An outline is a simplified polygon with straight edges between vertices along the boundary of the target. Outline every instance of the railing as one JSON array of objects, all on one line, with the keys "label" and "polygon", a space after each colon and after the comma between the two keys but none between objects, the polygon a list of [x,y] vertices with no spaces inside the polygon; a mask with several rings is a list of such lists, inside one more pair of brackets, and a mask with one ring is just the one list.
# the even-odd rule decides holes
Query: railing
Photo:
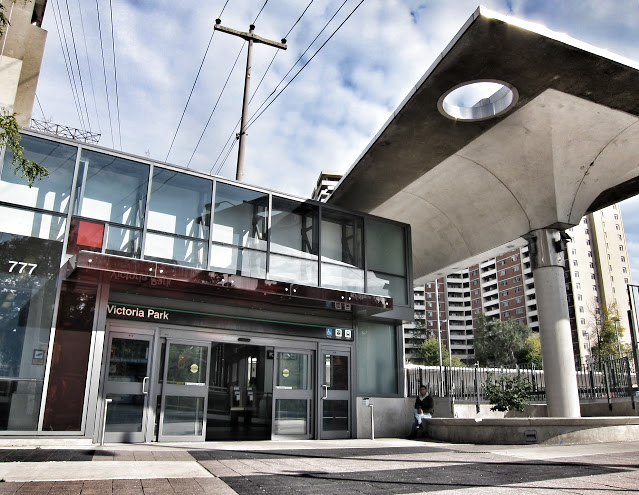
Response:
[{"label": "railing", "polygon": [[[515,368],[455,367],[424,366],[406,369],[406,396],[416,396],[420,384],[425,384],[431,395],[438,396],[453,396],[457,402],[488,403],[483,394],[483,385],[491,376],[494,381],[503,376],[519,375],[533,386],[529,399],[536,402],[546,402],[544,370],[533,366],[519,366]],[[606,398],[610,402],[612,398],[633,396],[634,392],[630,364],[627,356],[620,359],[611,359],[596,361],[577,370],[576,377],[580,400],[599,399]]]},{"label": "railing", "polygon": [[30,128],[34,130],[62,137],[66,137],[77,141],[81,141],[93,144],[98,144],[101,134],[61,125],[39,120],[31,119]]}]

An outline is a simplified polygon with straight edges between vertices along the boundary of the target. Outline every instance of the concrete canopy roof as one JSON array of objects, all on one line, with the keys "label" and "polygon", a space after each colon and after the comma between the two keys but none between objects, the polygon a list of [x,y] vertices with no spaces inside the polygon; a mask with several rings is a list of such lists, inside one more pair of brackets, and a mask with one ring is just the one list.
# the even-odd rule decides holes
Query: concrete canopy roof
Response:
[{"label": "concrete canopy roof", "polygon": [[[508,247],[525,244],[521,236],[536,229],[549,227],[564,228],[577,224],[583,215],[639,193],[639,64],[559,34],[491,12],[480,6],[347,173],[327,202],[404,222],[412,225],[413,275],[418,283],[487,259]],[[508,111],[486,120],[463,121],[444,116],[437,107],[441,97],[460,84],[475,81],[502,81],[515,88],[518,98]]]}]

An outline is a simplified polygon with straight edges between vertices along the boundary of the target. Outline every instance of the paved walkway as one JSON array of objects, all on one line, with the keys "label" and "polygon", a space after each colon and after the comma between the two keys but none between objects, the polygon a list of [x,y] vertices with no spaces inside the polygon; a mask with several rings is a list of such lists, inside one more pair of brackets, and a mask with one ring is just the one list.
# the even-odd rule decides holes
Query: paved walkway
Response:
[{"label": "paved walkway", "polygon": [[230,443],[216,442],[201,444],[77,446],[0,447],[0,494],[136,494],[209,493],[217,495],[236,494],[409,494],[426,493],[449,494],[594,494],[639,493],[639,443],[611,443],[576,446],[482,446],[388,439],[373,440],[364,440]]}]

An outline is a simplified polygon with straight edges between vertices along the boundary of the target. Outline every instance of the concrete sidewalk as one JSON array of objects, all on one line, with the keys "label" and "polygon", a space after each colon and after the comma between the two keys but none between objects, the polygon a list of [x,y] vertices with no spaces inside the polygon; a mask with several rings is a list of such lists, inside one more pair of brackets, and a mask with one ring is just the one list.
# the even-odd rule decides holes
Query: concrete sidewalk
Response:
[{"label": "concrete sidewalk", "polygon": [[551,446],[487,446],[387,439],[373,440],[300,441],[288,442],[212,442],[192,444],[164,444],[85,446],[43,445],[39,448],[0,446],[0,494],[91,494],[212,493],[217,495],[262,493],[282,495],[297,493],[313,494],[388,493],[402,494],[423,493],[463,494],[562,493],[578,494],[613,493],[639,493],[639,443],[607,443],[591,445]]}]

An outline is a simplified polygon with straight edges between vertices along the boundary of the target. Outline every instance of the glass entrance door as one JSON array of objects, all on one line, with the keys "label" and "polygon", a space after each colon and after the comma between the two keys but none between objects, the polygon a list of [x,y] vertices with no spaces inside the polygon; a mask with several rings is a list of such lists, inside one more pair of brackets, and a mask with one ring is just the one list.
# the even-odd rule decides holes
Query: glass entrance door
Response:
[{"label": "glass entrance door", "polygon": [[206,432],[206,416],[208,393],[208,367],[211,343],[205,342],[195,342],[171,340],[167,340],[164,361],[162,381],[162,392],[158,441],[204,441]]},{"label": "glass entrance door", "polygon": [[320,439],[351,438],[350,363],[350,350],[322,348],[320,352],[320,398]]},{"label": "glass entrance door", "polygon": [[112,401],[108,406],[106,420],[104,441],[109,442],[127,442],[136,443],[145,441],[148,407],[148,393],[152,344],[152,336],[111,332],[109,336],[106,376],[104,388],[104,396]]},{"label": "glass entrance door", "polygon": [[283,438],[308,439],[312,437],[312,351],[294,351],[276,350],[273,402],[272,438]]}]

